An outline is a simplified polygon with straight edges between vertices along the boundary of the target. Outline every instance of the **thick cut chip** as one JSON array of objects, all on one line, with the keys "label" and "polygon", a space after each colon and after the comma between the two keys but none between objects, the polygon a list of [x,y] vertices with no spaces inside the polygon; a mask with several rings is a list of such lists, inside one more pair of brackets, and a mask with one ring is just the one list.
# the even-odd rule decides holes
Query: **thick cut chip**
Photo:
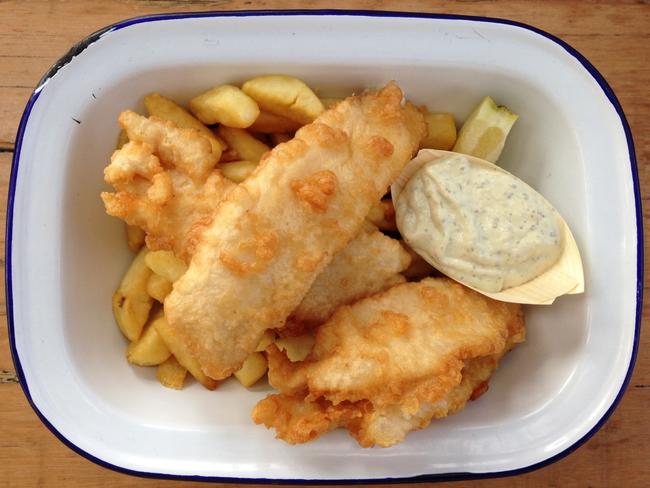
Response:
[{"label": "thick cut chip", "polygon": [[222,151],[226,149],[226,143],[219,138],[207,127],[185,109],[172,100],[157,93],[152,93],[144,97],[144,104],[149,114],[164,120],[170,121],[180,128],[192,128],[198,131],[209,140],[214,153],[219,157]]},{"label": "thick cut chip", "polygon": [[381,90],[350,98],[318,117],[315,122],[300,129],[294,139],[273,149],[261,162],[259,168],[246,180],[231,191],[218,207],[211,225],[204,232],[186,274],[177,282],[165,303],[165,311],[171,326],[196,358],[207,375],[219,379],[238,370],[246,358],[257,346],[265,330],[282,327],[290,313],[299,305],[318,275],[338,252],[360,231],[367,213],[412,156],[425,130],[422,116],[410,103],[403,103],[402,91],[393,83]]},{"label": "thick cut chip", "polygon": [[221,85],[213,88],[189,101],[190,110],[204,123],[210,125],[219,123],[230,127],[243,128],[249,127],[257,119],[260,112],[256,102],[238,88],[231,85]]},{"label": "thick cut chip", "polygon": [[254,385],[257,381],[263,377],[267,370],[267,361],[265,356],[260,352],[252,352],[244,362],[240,370],[239,370],[234,373],[235,378],[244,386],[248,388]]},{"label": "thick cut chip", "polygon": [[165,316],[161,316],[152,322],[152,327],[154,327],[160,337],[179,363],[190,372],[190,374],[206,388],[210,390],[216,389],[218,385],[217,381],[209,377],[204,374],[195,358],[189,353],[182,342],[178,338],[174,330],[170,328]]},{"label": "thick cut chip", "polygon": [[116,145],[116,149],[121,149],[128,141],[128,137],[125,130],[124,129],[120,129],[117,140]]},{"label": "thick cut chip", "polygon": [[138,339],[146,323],[154,301],[147,291],[147,285],[151,272],[144,262],[148,250],[144,247],[135,257],[112,298],[112,308],[118,326],[122,332],[129,340],[134,341]]},{"label": "thick cut chip", "polygon": [[323,112],[324,106],[311,89],[301,80],[291,76],[283,75],[267,75],[257,77],[247,81],[242,85],[242,90],[257,102],[262,110],[293,120],[301,124],[308,124]]},{"label": "thick cut chip", "polygon": [[144,330],[140,338],[129,345],[127,351],[127,361],[132,364],[143,366],[153,366],[161,364],[169,358],[171,353],[166,345],[154,327],[149,324]]},{"label": "thick cut chip", "polygon": [[178,389],[182,389],[187,372],[187,369],[182,366],[172,355],[167,360],[158,366],[156,375],[160,383],[167,388]]},{"label": "thick cut chip", "polygon": [[271,113],[261,111],[254,123],[249,128],[252,132],[267,133],[273,133],[294,132],[300,128],[302,124],[293,120]]},{"label": "thick cut chip", "polygon": [[307,334],[277,338],[274,344],[279,350],[284,351],[288,359],[293,362],[304,360],[310,353],[313,347],[316,338],[310,333],[305,333]]},{"label": "thick cut chip", "polygon": [[315,345],[310,355],[302,363],[293,363],[273,345],[267,349],[269,361],[269,382],[281,392],[260,402],[252,414],[255,421],[277,429],[278,436],[290,442],[304,442],[338,426],[347,427],[363,446],[389,446],[401,441],[407,432],[427,425],[433,419],[461,409],[470,397],[477,396],[487,388],[485,383],[496,366],[499,357],[513,344],[523,340],[524,328],[521,306],[492,300],[446,278],[429,279],[417,283],[407,283],[395,286],[388,291],[339,309],[329,321],[318,329]]},{"label": "thick cut chip", "polygon": [[223,126],[220,126],[218,130],[219,134],[236,153],[239,159],[257,163],[270,149],[268,146],[245,130]]},{"label": "thick cut chip", "polygon": [[146,235],[143,230],[139,227],[126,224],[126,228],[127,242],[129,249],[134,252],[138,252],[144,244]]},{"label": "thick cut chip", "polygon": [[411,258],[400,242],[385,235],[369,225],[369,230],[364,230],[344,248],[334,256],[333,260],[317,278],[306,296],[298,307],[291,315],[285,328],[279,330],[282,335],[298,335],[323,323],[330,318],[337,308],[387,289],[406,280],[401,274],[410,264]]},{"label": "thick cut chip", "polygon": [[268,346],[275,341],[276,337],[275,331],[271,330],[267,330],[263,335],[260,341],[255,349],[255,352],[261,352],[265,351]]},{"label": "thick cut chip", "polygon": [[147,246],[153,250],[171,250],[181,259],[188,261],[200,236],[201,230],[209,224],[214,210],[225,195],[234,185],[213,168],[217,161],[209,141],[194,129],[179,129],[173,123],[153,117],[147,118],[128,111],[120,115],[120,123],[128,133],[130,141],[113,154],[110,165],[105,168],[105,180],[115,188],[115,193],[101,193],[108,214],[124,219],[130,225],[138,226],[145,231]]},{"label": "thick cut chip", "polygon": [[456,141],[457,133],[454,116],[450,113],[442,113],[428,112],[425,108],[424,113],[427,129],[427,135],[420,143],[420,148],[427,148],[445,150],[451,150]]},{"label": "thick cut chip", "polygon": [[225,177],[236,183],[240,183],[246,179],[257,167],[257,163],[243,160],[227,162],[220,164],[220,168]]},{"label": "thick cut chip", "polygon": [[163,303],[167,295],[172,291],[173,283],[163,276],[155,273],[151,273],[147,283],[147,293],[158,302]]},{"label": "thick cut chip", "polygon": [[145,258],[145,262],[150,269],[155,273],[163,277],[172,283],[178,280],[187,270],[187,265],[182,260],[178,258],[170,251],[152,251],[147,254]]}]

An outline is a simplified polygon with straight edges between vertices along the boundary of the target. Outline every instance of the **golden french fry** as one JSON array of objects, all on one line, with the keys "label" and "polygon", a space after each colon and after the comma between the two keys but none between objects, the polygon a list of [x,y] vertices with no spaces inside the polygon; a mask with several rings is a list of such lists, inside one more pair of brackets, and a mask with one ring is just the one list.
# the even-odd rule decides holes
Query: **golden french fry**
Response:
[{"label": "golden french fry", "polygon": [[229,148],[223,152],[222,153],[221,160],[220,158],[219,164],[223,163],[230,162],[238,161],[239,159],[237,152],[233,149]]},{"label": "golden french fry", "polygon": [[145,262],[148,250],[144,247],[136,256],[123,278],[117,291],[112,296],[112,308],[118,325],[123,334],[131,341],[137,340],[140,336],[143,328],[148,319],[151,308],[153,304],[153,300],[147,292],[147,283],[151,273]]},{"label": "golden french fry", "polygon": [[255,122],[261,112],[256,102],[237,87],[230,85],[221,85],[213,88],[189,101],[189,105],[190,109],[199,120],[204,123],[210,125],[219,123],[229,127],[240,128],[246,128]]},{"label": "golden french fry", "polygon": [[295,362],[304,360],[309,354],[314,346],[315,338],[309,334],[304,335],[280,338],[276,339],[275,344],[281,351],[285,351],[287,356],[290,361]]},{"label": "golden french fry", "polygon": [[229,147],[235,150],[240,160],[258,162],[264,154],[270,150],[268,146],[253,136],[245,130],[223,126],[220,126],[217,133],[225,140]]},{"label": "golden french fry", "polygon": [[120,149],[129,141],[128,136],[125,130],[121,129],[118,135],[116,146],[116,150]]},{"label": "golden french fry", "polygon": [[340,102],[345,98],[327,97],[321,97],[320,99],[325,109],[329,109],[332,108]]},{"label": "golden french fry", "polygon": [[310,123],[324,110],[323,104],[307,84],[295,77],[284,75],[267,75],[254,78],[244,83],[241,89],[256,101],[262,110],[294,120],[302,125]]},{"label": "golden french fry", "polygon": [[175,389],[182,389],[187,372],[187,369],[178,363],[174,356],[170,356],[167,360],[158,366],[156,374],[158,380],[164,387]]},{"label": "golden french fry", "polygon": [[264,333],[258,345],[254,351],[259,352],[265,351],[268,346],[275,341],[276,337],[275,332],[271,329],[267,329]]},{"label": "golden french fry", "polygon": [[275,133],[294,132],[300,128],[302,124],[291,119],[278,115],[269,112],[261,111],[259,115],[253,124],[249,128],[252,132],[269,133]]},{"label": "golden french fry", "polygon": [[176,333],[174,329],[170,327],[168,322],[165,317],[161,317],[151,323],[153,328],[154,327],[162,339],[180,364],[189,371],[191,375],[205,387],[213,391],[218,386],[218,382],[204,374],[197,360],[191,354]]},{"label": "golden french fry", "polygon": [[232,161],[234,162],[220,163],[219,168],[225,177],[234,182],[240,183],[254,171],[258,164],[250,161]]},{"label": "golden french fry", "polygon": [[127,243],[130,250],[134,252],[138,252],[144,244],[145,240],[145,232],[139,227],[126,224]]},{"label": "golden french fry", "polygon": [[158,93],[152,93],[144,97],[144,104],[149,114],[172,122],[181,128],[192,128],[197,130],[210,140],[214,154],[219,158],[222,152],[225,148],[219,139],[215,137],[212,131],[182,107],[172,100],[163,96]]},{"label": "golden french fry", "polygon": [[268,363],[266,358],[261,352],[252,352],[244,362],[240,370],[234,373],[235,378],[244,386],[247,387],[253,386],[258,380],[264,376],[268,368]]},{"label": "golden french fry", "polygon": [[141,366],[153,366],[161,364],[168,359],[172,354],[154,327],[151,324],[146,327],[138,340],[131,342],[127,349],[127,359],[129,363]]},{"label": "golden french fry", "polygon": [[397,227],[395,217],[395,211],[392,200],[381,200],[372,207],[366,219],[382,230],[387,231],[396,231]]},{"label": "golden french fry", "polygon": [[173,284],[166,278],[156,273],[152,273],[147,283],[147,291],[149,295],[162,304],[167,295],[171,292]]},{"label": "golden french fry", "polygon": [[169,282],[173,283],[181,277],[187,271],[187,265],[180,259],[176,257],[172,251],[160,250],[162,251],[152,251],[147,254],[145,258],[145,262],[149,269],[156,274],[166,278]]},{"label": "golden french fry", "polygon": [[428,111],[424,113],[425,122],[427,127],[427,134],[420,143],[420,148],[426,148],[444,150],[451,150],[455,143],[457,134],[455,120],[453,114],[447,113],[437,113]]},{"label": "golden french fry", "polygon": [[228,145],[216,132],[216,130],[211,130],[212,133],[216,141],[219,143],[222,150],[222,153],[227,150],[228,150]]},{"label": "golden french fry", "polygon": [[292,135],[285,133],[272,133],[274,134],[270,134],[270,136],[273,146],[275,146],[281,143],[287,142],[292,139]]}]

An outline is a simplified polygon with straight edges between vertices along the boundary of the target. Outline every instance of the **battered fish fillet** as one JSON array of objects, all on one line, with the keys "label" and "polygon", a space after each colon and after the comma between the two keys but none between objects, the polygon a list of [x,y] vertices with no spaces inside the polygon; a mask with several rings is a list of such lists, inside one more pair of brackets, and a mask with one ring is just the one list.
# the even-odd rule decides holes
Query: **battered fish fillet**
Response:
[{"label": "battered fish fillet", "polygon": [[145,230],[147,246],[153,250],[171,250],[182,259],[188,262],[200,237],[200,233],[209,223],[217,205],[235,184],[224,178],[218,170],[213,169],[218,157],[213,151],[210,141],[194,129],[180,129],[170,122],[154,117],[147,118],[126,110],[119,116],[119,123],[126,131],[130,141],[112,155],[110,165],[105,168],[105,181],[115,188],[115,193],[101,193],[107,213],[125,220],[128,224],[137,226]]},{"label": "battered fish fillet", "polygon": [[336,253],[358,234],[372,204],[377,202],[416,150],[424,128],[422,116],[410,103],[402,103],[402,92],[394,83],[380,90],[349,98],[299,130],[293,140],[277,146],[266,156],[253,174],[229,193],[216,211],[211,225],[204,231],[186,274],[177,282],[165,302],[165,315],[210,378],[221,379],[238,370],[245,359],[256,347],[265,330],[282,327],[290,313],[297,308],[314,281]]},{"label": "battered fish fillet", "polygon": [[369,223],[366,228],[344,248],[336,254],[331,262],[316,279],[305,297],[296,310],[293,311],[284,328],[279,330],[280,335],[285,336],[299,335],[314,329],[328,319],[340,307],[387,289],[406,280],[400,273],[409,267],[412,258],[400,242],[385,235]]},{"label": "battered fish fillet", "polygon": [[487,390],[487,381],[504,353],[513,345],[524,340],[524,326],[521,306],[492,300],[446,278],[429,278],[417,283],[404,283],[379,294],[338,310],[330,320],[319,328],[313,352],[302,363],[292,363],[274,346],[269,346],[269,381],[281,394],[270,396],[258,403],[253,412],[253,421],[275,428],[278,436],[290,443],[306,442],[336,427],[346,427],[362,446],[390,446],[402,441],[409,431],[425,427],[434,418],[439,418],[462,409],[468,400]]}]

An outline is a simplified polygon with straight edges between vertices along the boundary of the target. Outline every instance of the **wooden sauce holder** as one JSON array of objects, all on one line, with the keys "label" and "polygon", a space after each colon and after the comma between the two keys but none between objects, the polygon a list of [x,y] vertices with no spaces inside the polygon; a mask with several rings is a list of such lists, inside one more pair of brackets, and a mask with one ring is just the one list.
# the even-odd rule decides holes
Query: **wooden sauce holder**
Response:
[{"label": "wooden sauce holder", "polygon": [[[523,284],[505,289],[499,292],[486,292],[464,283],[465,286],[496,300],[515,303],[545,305],[551,304],[559,296],[566,294],[576,294],[584,292],[584,276],[581,257],[578,247],[569,227],[560,215],[563,249],[558,261],[543,273]],[[427,163],[456,153],[440,150],[424,149],[419,151],[418,155],[406,165],[402,172],[391,186],[392,199],[396,203],[403,189],[414,174]],[[463,155],[473,162],[484,165],[488,165],[502,172],[509,173],[492,163],[469,155]],[[422,257],[432,265],[438,269],[438,264]]]}]

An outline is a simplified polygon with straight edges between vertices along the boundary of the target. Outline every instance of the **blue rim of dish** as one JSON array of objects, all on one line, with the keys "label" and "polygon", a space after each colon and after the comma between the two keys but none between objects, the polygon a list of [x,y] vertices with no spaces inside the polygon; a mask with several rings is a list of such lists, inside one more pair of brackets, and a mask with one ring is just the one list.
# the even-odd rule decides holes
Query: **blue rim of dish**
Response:
[{"label": "blue rim of dish", "polygon": [[[287,484],[326,484],[330,485],[371,483],[375,484],[467,480],[512,476],[527,473],[558,461],[573,452],[593,436],[605,423],[618,405],[630,381],[637,355],[640,334],[643,290],[644,259],[642,210],[636,157],[631,131],[621,106],[614,92],[602,75],[584,56],[566,42],[538,28],[519,22],[503,19],[477,16],[381,11],[322,9],[324,10],[253,10],[157,14],[127,19],[108,26],[90,35],[75,45],[58,61],[45,74],[30,97],[21,119],[17,133],[8,192],[6,226],[6,266],[5,277],[9,340],[14,365],[24,393],[32,408],[43,423],[59,440],[72,450],[96,464],[115,471],[131,475],[150,478],[232,483]],[[626,137],[630,160],[635,202],[637,233],[637,275],[635,333],[632,353],[626,376],[616,397],[607,411],[590,431],[565,450],[547,459],[528,466],[511,470],[482,473],[459,472],[422,475],[413,477],[370,479],[338,479],[334,480],[300,479],[239,478],[191,475],[177,475],[137,471],[115,465],[98,458],[75,445],[61,434],[38,409],[33,400],[26,382],[16,347],[14,333],[12,275],[12,241],[13,211],[19,160],[25,130],[31,112],[45,83],[82,51],[108,33],[140,23],[191,18],[265,16],[300,16],[326,16],[389,17],[464,20],[508,25],[529,30],[556,43],[580,62],[602,89],[619,116]]]}]

